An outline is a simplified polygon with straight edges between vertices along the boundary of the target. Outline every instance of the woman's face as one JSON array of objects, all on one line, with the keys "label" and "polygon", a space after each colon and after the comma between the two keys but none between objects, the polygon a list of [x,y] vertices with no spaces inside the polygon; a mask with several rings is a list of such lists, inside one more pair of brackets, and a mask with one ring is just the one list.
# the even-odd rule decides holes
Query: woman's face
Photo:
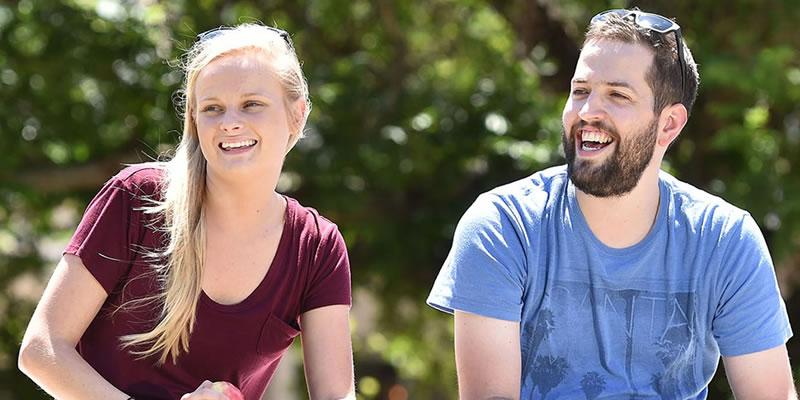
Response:
[{"label": "woman's face", "polygon": [[247,50],[223,56],[213,61],[201,70],[196,79],[195,85],[193,113],[202,152],[207,162],[207,173],[209,181],[248,178],[260,185],[267,184],[275,187],[290,142],[291,132],[284,92],[273,69],[271,60],[263,52]]}]

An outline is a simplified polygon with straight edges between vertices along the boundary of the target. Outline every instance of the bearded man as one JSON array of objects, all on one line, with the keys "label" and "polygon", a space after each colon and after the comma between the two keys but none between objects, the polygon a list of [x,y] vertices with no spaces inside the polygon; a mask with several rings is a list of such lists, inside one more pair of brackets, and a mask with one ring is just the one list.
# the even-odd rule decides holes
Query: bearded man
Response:
[{"label": "bearded man", "polygon": [[697,92],[699,78],[696,65],[675,21],[638,10],[611,10],[596,15],[589,26],[563,113],[563,145],[567,163],[482,194],[459,221],[451,251],[427,300],[432,307],[455,314],[455,346],[460,399],[605,398],[706,399],[708,385],[722,357],[729,382],[737,399],[796,399],[785,344],[792,333],[767,246],[753,217],[747,212],[675,178],[660,169],[666,151],[685,126]]}]

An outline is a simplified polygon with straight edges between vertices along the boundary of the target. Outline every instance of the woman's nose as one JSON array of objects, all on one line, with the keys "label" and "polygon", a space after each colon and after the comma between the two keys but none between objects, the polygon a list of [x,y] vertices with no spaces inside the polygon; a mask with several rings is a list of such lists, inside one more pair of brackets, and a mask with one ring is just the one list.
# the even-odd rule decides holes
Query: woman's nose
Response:
[{"label": "woman's nose", "polygon": [[234,133],[239,131],[242,127],[242,122],[237,113],[233,112],[227,112],[223,117],[220,122],[220,129],[228,133]]}]

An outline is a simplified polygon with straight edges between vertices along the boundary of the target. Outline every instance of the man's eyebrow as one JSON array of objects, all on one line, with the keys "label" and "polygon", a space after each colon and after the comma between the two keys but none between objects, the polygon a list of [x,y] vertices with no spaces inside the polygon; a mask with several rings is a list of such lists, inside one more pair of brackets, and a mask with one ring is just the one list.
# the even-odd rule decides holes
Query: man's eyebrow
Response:
[{"label": "man's eyebrow", "polygon": [[600,83],[608,86],[617,87],[622,87],[627,88],[635,92],[636,91],[633,87],[633,86],[628,83],[624,81],[604,81]]},{"label": "man's eyebrow", "polygon": [[[628,89],[634,92],[634,93],[638,93],[636,89],[632,85],[625,81],[600,81],[600,85],[615,87],[620,87]],[[584,84],[589,83],[587,79],[580,78],[572,79],[572,84]]]}]

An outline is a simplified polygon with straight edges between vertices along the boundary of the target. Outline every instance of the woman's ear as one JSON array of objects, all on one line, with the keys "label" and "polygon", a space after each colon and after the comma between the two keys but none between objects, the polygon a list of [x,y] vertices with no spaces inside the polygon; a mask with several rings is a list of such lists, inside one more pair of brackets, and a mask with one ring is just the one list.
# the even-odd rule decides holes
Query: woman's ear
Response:
[{"label": "woman's ear", "polygon": [[657,142],[658,145],[666,148],[678,137],[688,120],[688,112],[684,105],[680,103],[677,103],[664,108],[661,113],[659,119]]},{"label": "woman's ear", "polygon": [[185,107],[186,107],[186,111],[185,111],[189,121],[191,124],[195,125],[195,129],[196,129],[197,119],[197,114],[194,107],[190,104],[186,104]]},{"label": "woman's ear", "polygon": [[288,114],[290,134],[286,150],[287,154],[292,149],[299,140],[302,135],[302,132],[305,126],[307,115],[307,104],[303,99],[299,99],[288,105]]}]

